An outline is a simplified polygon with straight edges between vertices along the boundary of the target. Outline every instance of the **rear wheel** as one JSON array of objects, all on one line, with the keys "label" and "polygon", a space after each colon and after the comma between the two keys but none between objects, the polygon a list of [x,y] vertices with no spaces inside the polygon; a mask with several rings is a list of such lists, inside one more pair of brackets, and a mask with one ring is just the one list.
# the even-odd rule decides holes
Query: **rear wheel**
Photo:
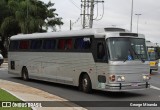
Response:
[{"label": "rear wheel", "polygon": [[86,74],[84,74],[82,78],[80,83],[80,87],[82,91],[87,93],[91,93],[92,88],[91,83],[91,81],[88,75]]},{"label": "rear wheel", "polygon": [[29,80],[28,73],[28,71],[26,67],[25,66],[22,70],[22,79],[26,81]]}]

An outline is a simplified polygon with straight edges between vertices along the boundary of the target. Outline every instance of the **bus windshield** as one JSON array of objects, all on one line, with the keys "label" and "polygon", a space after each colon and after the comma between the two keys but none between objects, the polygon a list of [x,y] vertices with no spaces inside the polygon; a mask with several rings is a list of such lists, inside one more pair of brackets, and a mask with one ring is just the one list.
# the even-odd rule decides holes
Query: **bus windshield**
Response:
[{"label": "bus windshield", "polygon": [[157,48],[148,48],[148,52],[150,60],[157,60],[157,55],[158,57],[157,53],[158,54],[155,49]]},{"label": "bus windshield", "polygon": [[109,38],[107,41],[109,42],[107,43],[109,48],[110,60],[120,61],[133,60],[139,60],[144,61],[148,60],[148,59],[145,43],[145,39],[139,38],[127,38],[129,37],[123,38],[118,38],[114,37],[116,38]]}]

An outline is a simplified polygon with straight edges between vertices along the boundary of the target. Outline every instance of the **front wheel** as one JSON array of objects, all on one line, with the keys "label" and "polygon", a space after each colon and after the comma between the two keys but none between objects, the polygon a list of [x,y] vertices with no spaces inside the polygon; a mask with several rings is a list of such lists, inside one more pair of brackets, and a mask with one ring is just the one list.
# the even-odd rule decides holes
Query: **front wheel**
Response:
[{"label": "front wheel", "polygon": [[152,74],[152,69],[150,69],[150,74]]},{"label": "front wheel", "polygon": [[80,85],[83,92],[90,93],[91,93],[92,88],[91,83],[91,81],[88,75],[86,74],[85,74],[82,79],[81,81],[81,85]]},{"label": "front wheel", "polygon": [[28,71],[26,67],[25,66],[22,70],[22,79],[26,81],[29,80],[28,73]]}]

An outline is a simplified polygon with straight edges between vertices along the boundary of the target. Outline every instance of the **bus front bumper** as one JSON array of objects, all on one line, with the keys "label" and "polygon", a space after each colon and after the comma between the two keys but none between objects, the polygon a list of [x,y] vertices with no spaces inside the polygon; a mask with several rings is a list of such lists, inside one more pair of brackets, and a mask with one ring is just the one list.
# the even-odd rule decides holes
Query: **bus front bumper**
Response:
[{"label": "bus front bumper", "polygon": [[126,84],[122,83],[112,84],[108,84],[104,87],[107,87],[105,89],[108,91],[125,91],[138,90],[142,90],[150,88],[150,84],[147,82],[143,83],[132,83]]},{"label": "bus front bumper", "polygon": [[153,70],[158,71],[158,65],[154,66],[150,66],[150,69]]}]

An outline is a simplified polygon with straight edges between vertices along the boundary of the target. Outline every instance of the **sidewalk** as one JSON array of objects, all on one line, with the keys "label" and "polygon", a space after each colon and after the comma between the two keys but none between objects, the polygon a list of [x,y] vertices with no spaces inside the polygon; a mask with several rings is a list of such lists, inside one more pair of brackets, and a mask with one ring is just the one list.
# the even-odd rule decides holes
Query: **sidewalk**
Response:
[{"label": "sidewalk", "polygon": [[67,103],[62,101],[66,101],[68,100],[64,99],[52,94],[50,94],[41,90],[34,88],[24,85],[17,83],[12,82],[4,80],[1,80],[0,78],[0,88],[1,88],[9,92],[10,93],[23,101],[60,101],[55,103],[57,103],[57,104],[61,106],[61,105],[63,106],[67,104],[67,107],[47,107],[37,108],[33,108],[33,110],[86,110],[85,108],[79,107],[77,104],[75,107],[75,104],[67,102]]},{"label": "sidewalk", "polygon": [[[58,105],[63,107],[49,107],[35,108],[31,108],[34,110],[86,110],[86,109],[75,104],[70,102],[67,100],[52,94],[46,92],[35,88],[31,87],[21,84],[9,81],[3,80],[0,79],[0,88],[5,90],[13,95],[23,101],[60,101],[58,102],[54,102]],[[0,68],[2,71],[7,69],[8,68],[8,64],[6,60],[4,60],[6,61],[2,64]],[[62,106],[66,106],[67,104],[67,107],[64,107]],[[68,102],[65,102],[66,101]]]}]

